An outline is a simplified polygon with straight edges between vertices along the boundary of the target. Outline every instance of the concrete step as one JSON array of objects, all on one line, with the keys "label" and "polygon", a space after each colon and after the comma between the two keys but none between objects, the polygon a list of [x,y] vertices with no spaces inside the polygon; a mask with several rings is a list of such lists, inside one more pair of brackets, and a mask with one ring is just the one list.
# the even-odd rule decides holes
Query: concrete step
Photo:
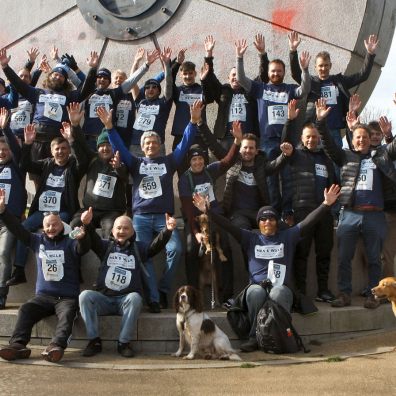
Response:
[{"label": "concrete step", "polygon": [[[314,342],[322,342],[328,340],[355,336],[381,330],[396,329],[396,319],[392,312],[390,304],[382,304],[379,308],[372,310],[363,308],[364,298],[357,297],[353,299],[352,306],[343,308],[333,308],[327,303],[317,303],[319,310],[315,315],[303,316],[297,313],[293,313],[293,323],[305,343]],[[175,313],[171,310],[165,310],[160,314],[154,314],[143,312],[139,318],[134,337],[134,348],[141,353],[167,353],[176,352],[178,345],[178,335],[175,322]],[[105,343],[115,343],[118,337],[120,325],[120,317],[114,316],[100,317],[100,334]],[[18,304],[10,304],[9,308],[0,311],[0,338],[5,342],[12,332],[16,323]],[[52,337],[56,320],[54,316],[40,322],[33,328],[32,337],[32,343],[46,345]],[[230,327],[226,318],[226,312],[221,310],[208,311],[209,315],[230,338],[234,347],[238,347],[240,342]],[[80,316],[75,323],[71,347],[83,348],[87,341],[84,324]]]}]

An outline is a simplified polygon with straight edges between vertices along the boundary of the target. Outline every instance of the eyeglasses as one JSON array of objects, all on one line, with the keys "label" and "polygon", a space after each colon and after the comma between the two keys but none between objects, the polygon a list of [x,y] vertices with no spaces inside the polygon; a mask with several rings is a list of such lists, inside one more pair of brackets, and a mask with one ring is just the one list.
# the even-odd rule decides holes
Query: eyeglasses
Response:
[{"label": "eyeglasses", "polygon": [[43,212],[43,217],[49,216],[50,215],[54,215],[59,216],[59,212],[57,211],[45,211],[47,212]]},{"label": "eyeglasses", "polygon": [[144,87],[146,91],[148,89],[153,89],[158,88],[158,85],[148,85]]}]

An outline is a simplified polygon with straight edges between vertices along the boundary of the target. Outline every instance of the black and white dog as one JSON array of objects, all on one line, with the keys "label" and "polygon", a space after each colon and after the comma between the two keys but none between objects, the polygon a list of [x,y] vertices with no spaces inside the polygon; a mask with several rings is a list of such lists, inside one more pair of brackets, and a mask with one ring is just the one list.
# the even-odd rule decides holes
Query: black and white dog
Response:
[{"label": "black and white dog", "polygon": [[182,286],[177,291],[174,298],[174,304],[177,314],[176,319],[176,323],[179,334],[179,349],[172,356],[181,357],[186,341],[190,346],[190,351],[184,359],[193,359],[197,355],[207,359],[238,360],[242,360],[233,349],[227,336],[209,317],[206,313],[202,312],[202,303],[200,294],[198,290],[191,286]]}]

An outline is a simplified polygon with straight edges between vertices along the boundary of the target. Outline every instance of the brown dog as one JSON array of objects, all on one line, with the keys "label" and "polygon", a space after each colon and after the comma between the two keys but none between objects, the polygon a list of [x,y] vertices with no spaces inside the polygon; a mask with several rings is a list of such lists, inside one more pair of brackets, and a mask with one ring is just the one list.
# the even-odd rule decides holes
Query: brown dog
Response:
[{"label": "brown dog", "polygon": [[388,298],[388,299],[392,304],[392,310],[396,317],[396,277],[389,277],[382,279],[379,283],[379,285],[371,289],[373,295],[377,298]]}]

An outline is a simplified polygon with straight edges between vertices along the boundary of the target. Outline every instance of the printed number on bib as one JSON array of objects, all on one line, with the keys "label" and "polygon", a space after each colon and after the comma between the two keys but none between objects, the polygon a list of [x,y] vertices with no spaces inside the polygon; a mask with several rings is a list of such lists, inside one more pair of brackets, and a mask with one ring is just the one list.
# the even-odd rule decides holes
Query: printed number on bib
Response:
[{"label": "printed number on bib", "polygon": [[128,287],[131,281],[132,276],[130,271],[116,266],[110,266],[106,274],[105,284],[108,288],[115,291],[119,291]]},{"label": "printed number on bib", "polygon": [[62,193],[56,191],[48,190],[43,192],[40,196],[39,201],[39,211],[45,212],[46,211],[60,211],[60,207],[61,197]]},{"label": "printed number on bib", "polygon": [[93,189],[93,194],[107,198],[112,198],[114,192],[114,188],[116,183],[116,177],[115,177],[100,173],[98,173],[98,176]]},{"label": "printed number on bib", "polygon": [[140,185],[139,186],[139,194],[141,198],[146,199],[150,199],[161,196],[162,194],[162,189],[160,180],[158,176],[145,176],[141,181]]},{"label": "printed number on bib", "polygon": [[274,287],[275,286],[279,286],[283,285],[285,277],[286,271],[286,267],[284,264],[280,264],[276,263],[272,260],[271,260],[268,265],[268,279],[270,279]]},{"label": "printed number on bib", "polygon": [[118,127],[125,128],[127,127],[129,112],[132,108],[132,105],[130,101],[126,100],[121,100],[117,106],[116,115],[116,120],[117,120],[116,124]]},{"label": "printed number on bib", "polygon": [[53,120],[59,122],[62,120],[63,110],[61,105],[57,103],[51,102],[46,102],[44,106],[44,110],[43,115],[48,118]]},{"label": "printed number on bib", "polygon": [[286,105],[277,105],[275,106],[268,106],[268,121],[269,125],[278,124],[285,124],[287,120],[288,111]]}]

